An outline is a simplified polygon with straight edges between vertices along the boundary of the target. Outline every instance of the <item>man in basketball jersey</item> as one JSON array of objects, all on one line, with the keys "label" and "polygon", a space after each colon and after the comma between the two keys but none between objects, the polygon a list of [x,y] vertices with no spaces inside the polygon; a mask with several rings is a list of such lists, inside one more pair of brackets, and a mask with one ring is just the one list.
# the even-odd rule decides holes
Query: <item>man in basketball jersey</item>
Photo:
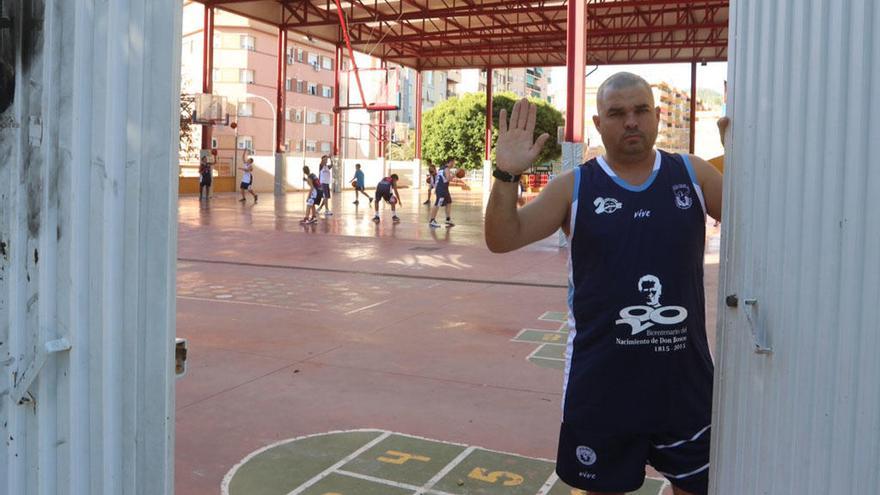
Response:
[{"label": "man in basketball jersey", "polygon": [[524,99],[515,104],[509,119],[502,109],[496,152],[497,168],[485,218],[485,239],[492,252],[508,252],[548,236],[561,227],[569,240],[569,335],[564,376],[563,409],[556,470],[563,482],[592,494],[620,494],[637,490],[643,483],[647,463],[671,481],[675,495],[707,493],[713,370],[705,329],[703,278],[705,215],[721,218],[722,178],[718,171],[697,156],[672,154],[654,148],[660,117],[649,85],[635,74],[617,73],[603,83],[597,93],[598,115],[593,118],[607,153],[553,179],[536,199],[517,210],[517,185],[520,175],[532,164],[549,136],[533,137],[537,108]]},{"label": "man in basketball jersey", "polygon": [[396,212],[397,206],[401,204],[400,197],[397,187],[397,183],[399,179],[398,174],[393,174],[382,179],[377,185],[375,193],[375,214],[373,221],[379,224],[380,220],[379,210],[380,204],[383,200],[391,205],[392,213],[392,221],[397,224],[400,220]]}]

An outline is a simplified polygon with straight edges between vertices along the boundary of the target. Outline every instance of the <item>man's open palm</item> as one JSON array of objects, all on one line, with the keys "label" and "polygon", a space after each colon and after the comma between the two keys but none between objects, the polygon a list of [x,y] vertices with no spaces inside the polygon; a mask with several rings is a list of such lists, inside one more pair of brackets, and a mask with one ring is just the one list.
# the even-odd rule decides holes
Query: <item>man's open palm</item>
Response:
[{"label": "man's open palm", "polygon": [[516,102],[512,110],[508,125],[507,113],[505,109],[501,110],[499,118],[499,134],[496,143],[496,154],[497,168],[514,175],[520,174],[532,165],[550,136],[546,132],[534,140],[534,132],[536,120],[537,107],[524,98]]}]

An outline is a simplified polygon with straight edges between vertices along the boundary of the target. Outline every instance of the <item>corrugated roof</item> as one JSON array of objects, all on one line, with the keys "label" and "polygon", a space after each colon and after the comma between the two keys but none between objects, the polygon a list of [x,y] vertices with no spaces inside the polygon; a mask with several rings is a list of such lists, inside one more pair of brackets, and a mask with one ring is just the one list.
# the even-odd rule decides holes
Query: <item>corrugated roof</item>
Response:
[{"label": "corrugated roof", "polygon": [[[445,0],[377,0],[371,1],[341,1],[354,49],[401,65],[428,70],[482,67],[565,66],[567,1]],[[703,0],[681,1],[659,0],[587,0],[588,63],[598,65],[610,64],[720,61],[727,60],[728,0]],[[290,31],[335,44],[343,41],[335,0],[298,0],[207,0],[199,2],[276,26],[286,26]]]}]

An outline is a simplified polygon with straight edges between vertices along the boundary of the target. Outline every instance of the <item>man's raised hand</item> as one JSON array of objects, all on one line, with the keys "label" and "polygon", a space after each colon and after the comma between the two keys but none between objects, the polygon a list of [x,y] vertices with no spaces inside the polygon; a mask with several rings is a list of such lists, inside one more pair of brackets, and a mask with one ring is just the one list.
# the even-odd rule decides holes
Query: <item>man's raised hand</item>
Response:
[{"label": "man's raised hand", "polygon": [[506,109],[502,109],[499,118],[499,134],[496,143],[496,156],[497,168],[514,175],[522,173],[532,165],[549,137],[546,132],[534,140],[534,133],[537,111],[537,107],[524,98],[515,103],[508,122]]}]

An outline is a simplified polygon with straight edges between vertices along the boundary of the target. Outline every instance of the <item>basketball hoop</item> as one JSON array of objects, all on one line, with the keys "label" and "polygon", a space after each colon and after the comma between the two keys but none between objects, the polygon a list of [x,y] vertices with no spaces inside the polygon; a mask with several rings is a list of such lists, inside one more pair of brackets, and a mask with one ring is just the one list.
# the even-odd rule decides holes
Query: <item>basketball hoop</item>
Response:
[{"label": "basketball hoop", "polygon": [[192,96],[193,100],[193,108],[191,122],[197,125],[217,126],[218,125],[229,125],[230,121],[231,107],[225,96],[210,94],[197,94]]}]

